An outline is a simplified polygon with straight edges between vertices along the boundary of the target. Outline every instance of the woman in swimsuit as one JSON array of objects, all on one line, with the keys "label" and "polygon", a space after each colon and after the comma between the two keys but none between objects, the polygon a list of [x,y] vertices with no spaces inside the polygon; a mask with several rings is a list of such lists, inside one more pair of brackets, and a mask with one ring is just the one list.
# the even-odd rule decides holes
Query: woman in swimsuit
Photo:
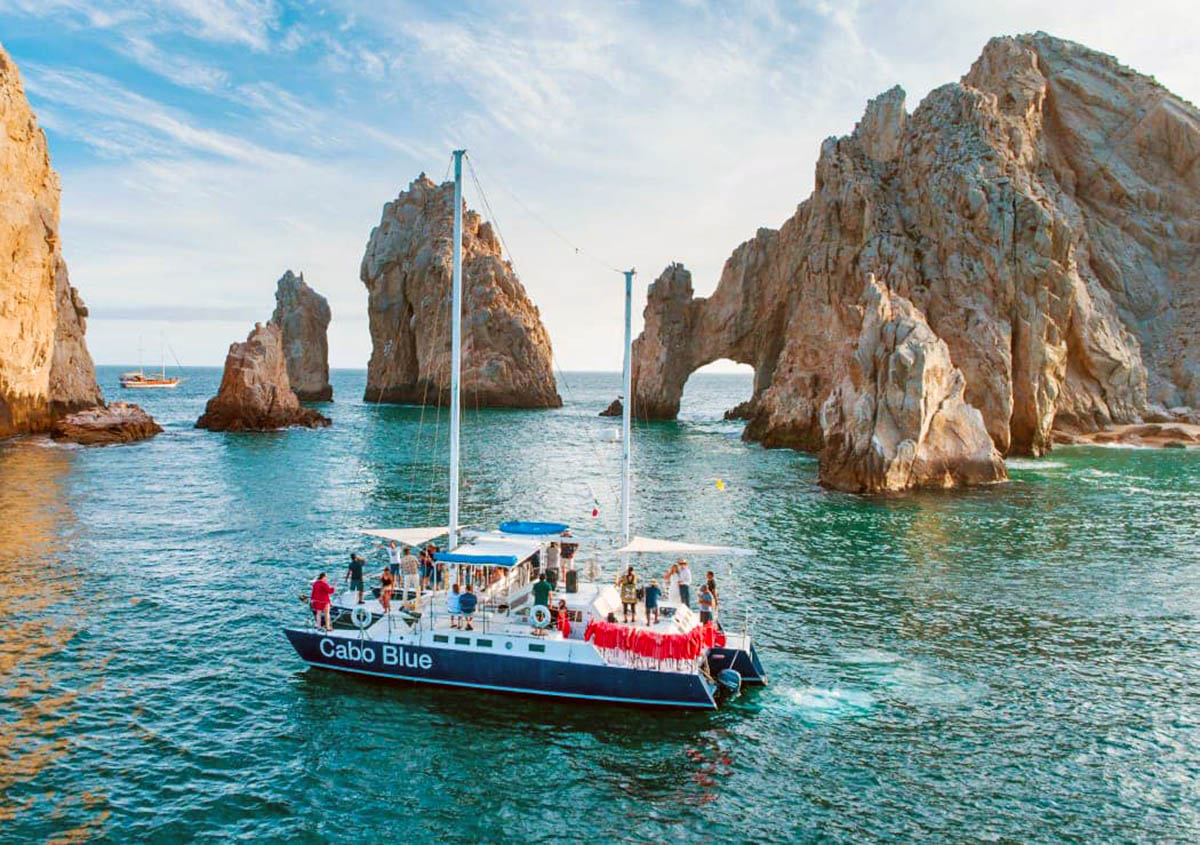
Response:
[{"label": "woman in swimsuit", "polygon": [[391,572],[389,568],[385,568],[382,572],[380,578],[381,583],[380,596],[380,602],[383,609],[384,613],[390,612],[390,601],[395,582],[395,577]]}]

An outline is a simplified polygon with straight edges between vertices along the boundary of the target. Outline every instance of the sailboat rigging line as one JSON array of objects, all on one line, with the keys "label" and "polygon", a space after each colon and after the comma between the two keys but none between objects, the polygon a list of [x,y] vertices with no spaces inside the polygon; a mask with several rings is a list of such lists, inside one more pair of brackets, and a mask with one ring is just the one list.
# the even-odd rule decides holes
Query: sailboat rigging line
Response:
[{"label": "sailboat rigging line", "polygon": [[[465,156],[469,172],[482,204],[507,256],[510,265],[516,270],[516,261],[505,239],[497,216],[490,205],[470,155]],[[571,247],[575,252],[591,259],[611,270],[615,269],[587,254],[573,244],[563,235],[539,217],[513,194],[501,185],[501,189],[507,193],[533,216]],[[569,380],[559,365],[556,358],[552,358],[552,365],[559,383],[562,385],[569,401],[574,399]],[[596,458],[602,458],[597,442],[591,440],[589,444]],[[589,491],[593,504],[599,500],[589,486]],[[610,493],[616,498],[616,491],[609,478]],[[478,416],[478,406],[476,412]]]},{"label": "sailboat rigging line", "polygon": [[610,263],[596,256],[577,245],[564,234],[534,211],[514,193],[502,183],[493,179],[491,183],[497,186],[532,217],[568,246],[574,253],[591,261],[613,272],[620,274],[625,272],[617,268]]}]

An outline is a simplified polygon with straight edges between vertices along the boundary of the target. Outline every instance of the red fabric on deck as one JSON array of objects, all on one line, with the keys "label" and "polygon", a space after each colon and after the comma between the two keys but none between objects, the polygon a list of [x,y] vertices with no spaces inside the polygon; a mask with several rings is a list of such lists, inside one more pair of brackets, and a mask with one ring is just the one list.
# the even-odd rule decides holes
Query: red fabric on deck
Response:
[{"label": "red fabric on deck", "polygon": [[653,660],[693,660],[708,649],[725,646],[726,636],[711,622],[698,625],[686,633],[659,633],[621,624],[611,623],[593,619],[588,623],[584,636],[584,640],[590,640],[599,649],[620,650]]}]

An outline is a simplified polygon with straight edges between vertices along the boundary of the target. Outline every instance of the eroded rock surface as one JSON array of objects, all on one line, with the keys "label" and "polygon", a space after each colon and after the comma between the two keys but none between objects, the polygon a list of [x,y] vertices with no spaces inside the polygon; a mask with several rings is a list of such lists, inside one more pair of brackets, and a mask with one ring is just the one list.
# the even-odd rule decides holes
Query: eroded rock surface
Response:
[{"label": "eroded rock surface", "polygon": [[56,420],[51,428],[51,436],[58,440],[68,440],[86,445],[106,445],[144,440],[154,436],[164,430],[143,409],[136,405],[122,402],[114,402],[105,407],[94,407],[68,414]]},{"label": "eroded rock surface", "polygon": [[868,281],[859,308],[861,320],[856,347],[842,379],[825,401],[820,415],[824,442],[820,454],[820,480],[825,485],[848,492],[875,493],[930,487],[948,488],[965,484],[991,483],[1008,479],[1004,463],[987,432],[980,412],[964,400],[965,377],[952,363],[947,345],[933,333],[922,315],[904,298],[893,295],[872,276]]},{"label": "eroded rock surface", "polygon": [[277,283],[276,307],[270,321],[280,327],[287,371],[292,390],[301,401],[331,401],[333,393],[329,378],[327,329],[331,319],[331,312],[327,300],[306,284],[302,273],[298,276],[288,269]]},{"label": "eroded rock surface", "polygon": [[48,429],[55,414],[103,402],[83,338],[85,309],[75,290],[70,287],[59,243],[59,178],[51,166],[45,138],[28,103],[18,71],[10,56],[0,47],[0,257],[0,388],[0,437]]},{"label": "eroded rock surface", "polygon": [[779,230],[761,229],[728,258],[713,296],[695,299],[687,271],[673,264],[652,287],[635,356],[634,412],[641,417],[674,417],[687,375],[710,362],[725,357],[756,368],[746,436],[768,445],[820,450],[825,440],[820,409],[842,380],[858,336],[857,302],[867,273],[876,273],[923,314],[965,377],[964,400],[977,409],[1001,454],[1039,454],[1049,447],[1055,426],[1086,432],[1141,421],[1149,406],[1200,406],[1200,132],[1200,112],[1153,81],[1094,50],[1041,34],[992,39],[964,79],[933,90],[910,116],[897,87],[872,100],[853,134],[824,141],[816,170],[815,190]]},{"label": "eroded rock surface", "polygon": [[289,383],[280,329],[272,323],[256,324],[245,342],[232,344],[227,355],[221,384],[217,396],[209,400],[195,427],[218,431],[267,431],[293,426],[319,427],[330,425],[330,420],[314,410],[301,405]]},{"label": "eroded rock surface", "polygon": [[[371,233],[359,274],[369,293],[368,310],[373,349],[368,368],[366,401],[432,404],[449,401],[453,204],[453,183],[436,185],[422,174],[407,190],[385,205],[381,222]],[[553,372],[551,344],[536,307],[532,304],[508,261],[503,259],[501,245],[491,225],[473,211],[465,211],[463,233],[463,315],[462,388],[464,403],[470,406],[540,408],[561,406]]]}]

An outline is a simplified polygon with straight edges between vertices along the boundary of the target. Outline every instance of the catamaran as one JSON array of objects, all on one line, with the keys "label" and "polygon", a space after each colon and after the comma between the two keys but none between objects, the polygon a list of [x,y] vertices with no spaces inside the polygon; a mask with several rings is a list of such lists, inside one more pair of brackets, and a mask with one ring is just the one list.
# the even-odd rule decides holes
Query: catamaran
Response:
[{"label": "catamaran", "polygon": [[[283,629],[302,661],[320,668],[416,683],[664,708],[715,709],[745,686],[766,684],[766,675],[747,629],[739,633],[700,619],[687,603],[663,597],[653,624],[617,623],[623,599],[612,581],[597,580],[595,552],[589,574],[568,567],[550,606],[535,603],[534,586],[554,552],[587,540],[572,537],[567,523],[524,520],[503,521],[495,530],[472,530],[459,522],[459,459],[462,283],[462,165],[465,149],[454,151],[454,194],[450,413],[449,520],[446,526],[363,529],[362,534],[414,548],[446,536],[447,546],[432,555],[448,584],[470,585],[478,600],[473,628],[464,627],[447,604],[447,588],[435,577],[426,591],[419,583],[404,586],[386,608],[377,588],[359,603],[356,592],[334,596],[331,631],[321,630],[312,622]],[[623,543],[614,553],[623,564],[633,554],[743,556],[754,552],[733,547],[668,541],[631,535],[631,405],[623,402],[621,512]],[[624,397],[631,397],[632,270],[625,271]]]}]

